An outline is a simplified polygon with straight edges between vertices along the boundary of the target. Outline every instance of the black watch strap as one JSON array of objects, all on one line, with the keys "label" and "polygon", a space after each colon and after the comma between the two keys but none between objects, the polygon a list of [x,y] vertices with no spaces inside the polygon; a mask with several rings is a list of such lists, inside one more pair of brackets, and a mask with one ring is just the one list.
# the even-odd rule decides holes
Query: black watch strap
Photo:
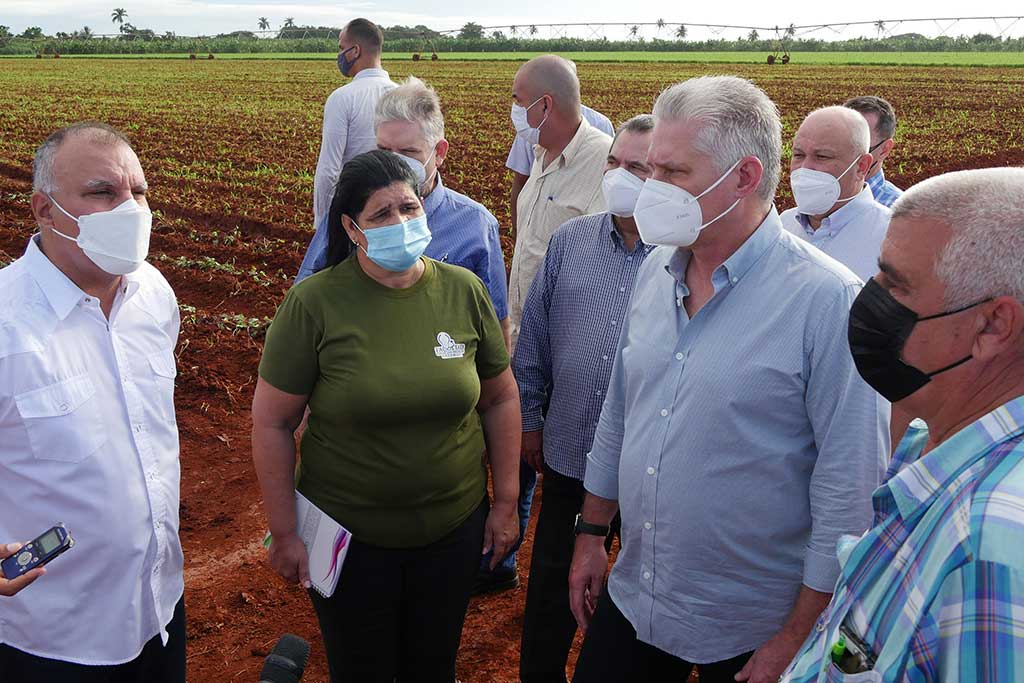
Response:
[{"label": "black watch strap", "polygon": [[605,537],[608,535],[610,528],[608,525],[600,525],[589,523],[583,520],[581,514],[578,513],[575,519],[574,535],[584,534]]}]

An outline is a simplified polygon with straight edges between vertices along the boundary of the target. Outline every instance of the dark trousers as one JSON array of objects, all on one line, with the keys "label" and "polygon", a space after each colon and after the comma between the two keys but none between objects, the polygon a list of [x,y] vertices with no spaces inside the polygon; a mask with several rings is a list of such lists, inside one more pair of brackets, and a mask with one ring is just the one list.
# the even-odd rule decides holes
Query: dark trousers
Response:
[{"label": "dark trousers", "polygon": [[[543,470],[542,497],[532,554],[521,644],[520,679],[523,683],[565,683],[566,661],[578,626],[570,610],[568,580],[575,540],[574,533],[575,516],[581,509],[585,494],[582,482],[555,472],[545,465]],[[612,537],[610,533],[605,546],[610,548]],[[618,526],[618,516],[613,525],[613,534]]]},{"label": "dark trousers", "polygon": [[311,590],[310,595],[317,614],[327,656],[332,683],[407,683],[454,683],[455,663],[467,607],[478,567],[489,504],[485,499],[466,521],[445,537],[427,546],[407,549],[380,548],[354,539],[345,560],[336,590],[330,599]]},{"label": "dark trousers", "polygon": [[693,667],[697,667],[700,683],[734,683],[734,676],[741,670],[752,655],[753,651],[719,662],[695,665],[638,640],[635,630],[606,592],[600,599],[582,647],[572,683],[641,683],[647,681],[654,683],[671,682],[685,683]]},{"label": "dark trousers", "polygon": [[85,665],[34,656],[0,643],[0,681],[22,681],[28,683],[56,682],[65,683],[186,683],[186,640],[184,598],[178,601],[171,620],[167,627],[169,639],[165,647],[159,634],[147,642],[138,657],[124,664],[105,666]]}]

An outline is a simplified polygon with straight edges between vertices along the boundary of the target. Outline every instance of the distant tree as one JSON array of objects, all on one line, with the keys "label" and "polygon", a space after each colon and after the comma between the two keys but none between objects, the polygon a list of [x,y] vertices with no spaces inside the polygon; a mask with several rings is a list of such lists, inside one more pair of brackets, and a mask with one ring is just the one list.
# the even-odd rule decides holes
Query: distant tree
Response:
[{"label": "distant tree", "polygon": [[759,38],[759,32],[755,29],[749,33],[747,38],[749,42],[756,42]]},{"label": "distant tree", "polygon": [[10,27],[8,26],[0,25],[0,38],[7,38],[11,37]]},{"label": "distant tree", "polygon": [[501,30],[496,30],[491,33],[491,38],[495,40],[500,41],[506,40],[506,36]]},{"label": "distant tree", "polygon": [[629,30],[629,34],[632,39],[636,40],[639,34],[639,30],[640,30],[638,25],[632,25]]},{"label": "distant tree", "polygon": [[260,30],[269,30],[271,26],[269,20],[265,17],[259,17],[258,24]]},{"label": "distant tree", "polygon": [[79,38],[87,40],[93,38],[93,33],[89,26],[82,26],[84,27],[77,32],[76,32]]},{"label": "distant tree", "polygon": [[784,36],[788,39],[792,39],[795,37],[796,29],[795,24],[791,23],[785,30]]},{"label": "distant tree", "polygon": [[122,25],[127,17],[127,11],[123,8],[115,8],[112,13],[112,22]]},{"label": "distant tree", "polygon": [[884,20],[879,20],[874,23],[874,26],[878,34],[878,36],[880,39],[882,34],[885,30],[886,26]]},{"label": "distant tree", "polygon": [[686,25],[680,24],[676,30],[675,35],[678,39],[683,40],[687,37],[687,30]]},{"label": "distant tree", "polygon": [[460,30],[458,36],[461,39],[479,39],[483,38],[483,28],[481,25],[474,22],[467,22]]},{"label": "distant tree", "polygon": [[665,27],[666,23],[665,23],[664,19],[660,18],[656,20],[656,28],[657,26],[659,37],[661,33],[661,32]]},{"label": "distant tree", "polygon": [[294,18],[288,16],[284,21],[282,28],[295,28]]},{"label": "distant tree", "polygon": [[513,38],[517,35],[518,28],[516,25],[512,25],[511,27],[510,25],[510,32]]},{"label": "distant tree", "polygon": [[21,38],[32,39],[36,39],[44,37],[43,30],[39,27],[29,27],[24,30],[20,36]]},{"label": "distant tree", "polygon": [[968,41],[972,44],[979,44],[999,42],[999,38],[990,34],[983,33],[979,33],[972,36]]},{"label": "distant tree", "polygon": [[167,31],[160,37],[164,40],[175,40],[177,37],[175,32],[171,31]]},{"label": "distant tree", "polygon": [[529,33],[532,37],[533,36],[537,34],[538,30],[536,25],[530,25],[529,28]]}]

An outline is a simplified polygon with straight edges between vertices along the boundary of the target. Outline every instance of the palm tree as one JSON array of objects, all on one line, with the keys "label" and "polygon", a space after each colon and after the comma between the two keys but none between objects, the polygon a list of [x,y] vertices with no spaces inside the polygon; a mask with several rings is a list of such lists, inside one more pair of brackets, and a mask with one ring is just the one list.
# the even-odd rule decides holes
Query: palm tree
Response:
[{"label": "palm tree", "polygon": [[661,33],[665,26],[665,22],[664,19],[661,18],[657,19],[656,24],[658,31],[659,37]]},{"label": "palm tree", "polygon": [[759,34],[756,29],[751,31],[748,35],[748,42],[756,42],[759,38]]},{"label": "palm tree", "polygon": [[284,22],[282,28],[294,28],[295,24],[294,23],[294,18],[289,17],[284,20]]},{"label": "palm tree", "polygon": [[880,38],[882,33],[885,31],[885,22],[882,20],[877,20],[874,25],[878,33],[878,37]]},{"label": "palm tree", "polygon": [[270,28],[270,24],[269,20],[265,17],[259,17],[258,23],[260,30],[267,30]]},{"label": "palm tree", "polygon": [[89,26],[85,26],[80,30],[79,34],[82,39],[91,39],[93,34]]},{"label": "palm tree", "polygon": [[786,38],[791,39],[795,37],[796,29],[795,24],[791,23],[785,30],[785,34],[784,34]]},{"label": "palm tree", "polygon": [[529,29],[529,34],[532,36],[537,34],[538,30],[536,26],[537,25],[530,25],[528,31]]},{"label": "palm tree", "polygon": [[629,32],[630,37],[636,40],[638,36],[639,32],[639,25],[634,25],[630,27]]},{"label": "palm tree", "polygon": [[682,40],[686,38],[687,34],[687,30],[685,25],[680,24],[678,28],[676,29],[675,34],[678,39]]},{"label": "palm tree", "polygon": [[510,32],[513,37],[515,37],[519,28],[515,25],[511,25],[513,26],[510,26]]},{"label": "palm tree", "polygon": [[127,11],[123,8],[115,8],[112,13],[111,17],[113,23],[117,23],[122,26],[127,15]]}]

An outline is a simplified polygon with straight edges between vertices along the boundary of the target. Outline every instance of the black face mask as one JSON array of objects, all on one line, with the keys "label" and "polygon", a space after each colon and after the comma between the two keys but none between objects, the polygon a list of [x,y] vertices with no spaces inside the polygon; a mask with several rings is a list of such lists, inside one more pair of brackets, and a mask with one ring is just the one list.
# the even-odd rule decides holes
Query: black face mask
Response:
[{"label": "black face mask", "polygon": [[922,317],[899,302],[872,278],[865,285],[851,307],[848,328],[849,346],[858,372],[867,383],[890,402],[897,402],[919,390],[935,376],[971,360],[972,355],[930,373],[926,373],[904,362],[901,358],[903,348],[917,322],[939,318],[958,313],[991,300],[986,299],[964,307],[930,316]]}]

